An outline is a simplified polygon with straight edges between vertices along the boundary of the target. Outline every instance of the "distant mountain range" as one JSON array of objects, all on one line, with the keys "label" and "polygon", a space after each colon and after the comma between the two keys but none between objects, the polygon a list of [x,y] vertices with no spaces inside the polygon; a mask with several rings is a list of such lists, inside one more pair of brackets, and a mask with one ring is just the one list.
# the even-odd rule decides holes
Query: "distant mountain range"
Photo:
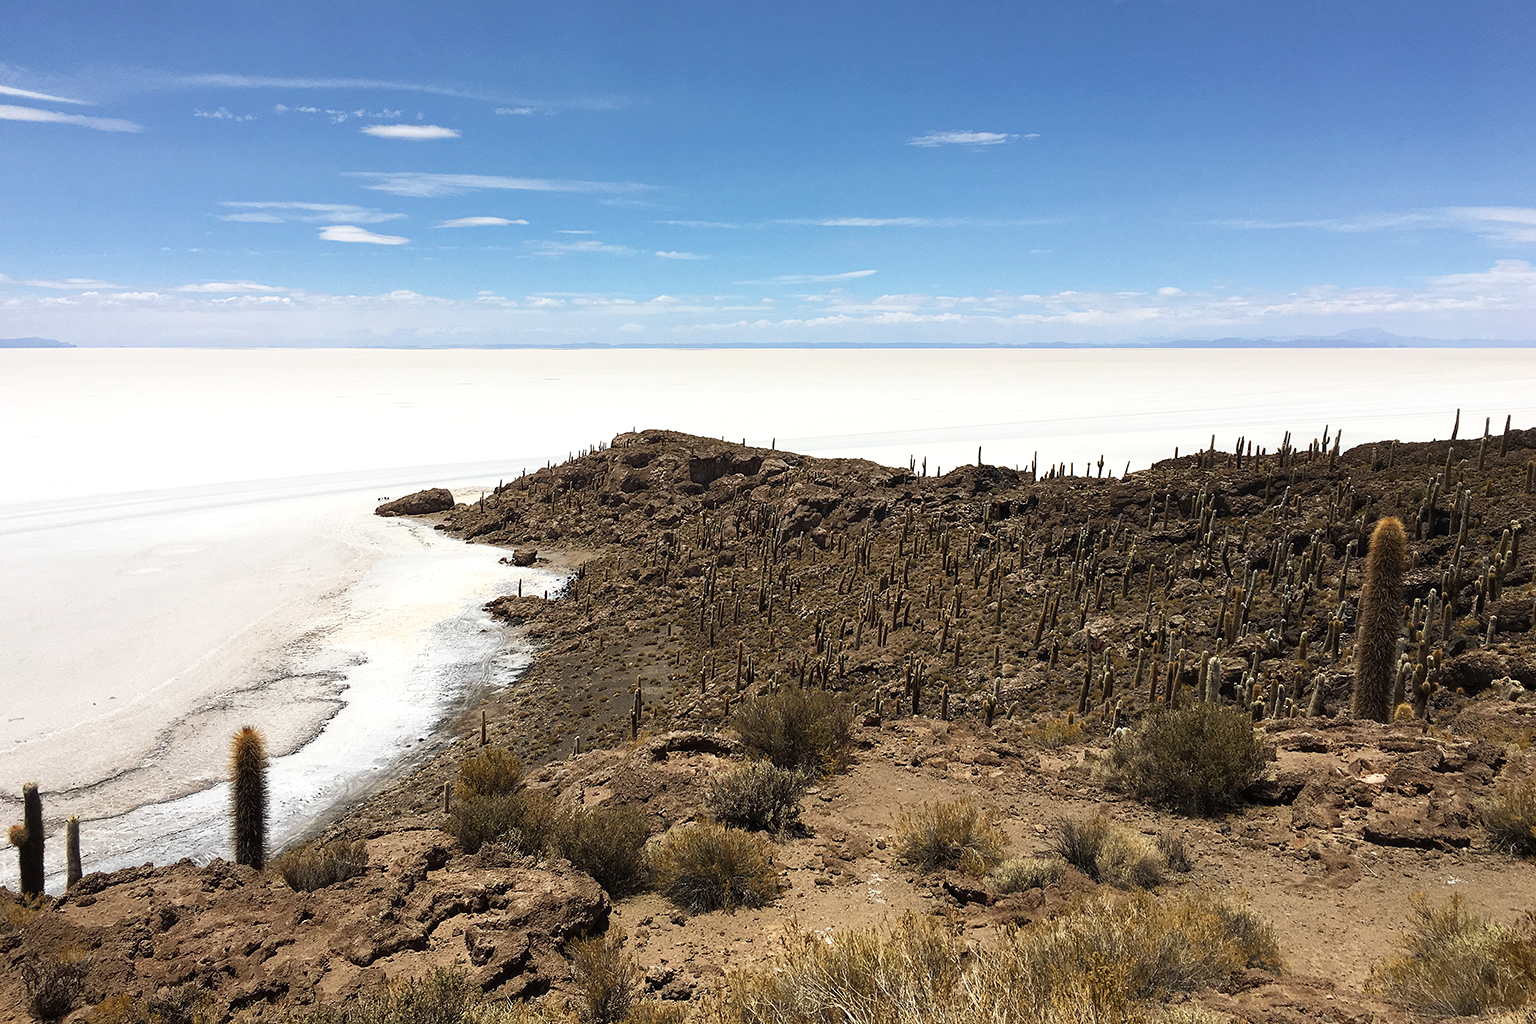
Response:
[{"label": "distant mountain range", "polygon": [[51,339],[32,337],[25,338],[0,339],[0,349],[23,348],[75,348],[72,344]]},{"label": "distant mountain range", "polygon": [[1515,348],[1536,347],[1536,340],[1452,339],[1402,336],[1377,328],[1348,330],[1331,336],[1316,336],[1298,335],[1258,338],[1227,337],[1210,340],[1186,339],[1141,339],[1103,347],[1249,348],[1370,348],[1393,347],[1456,348]]}]

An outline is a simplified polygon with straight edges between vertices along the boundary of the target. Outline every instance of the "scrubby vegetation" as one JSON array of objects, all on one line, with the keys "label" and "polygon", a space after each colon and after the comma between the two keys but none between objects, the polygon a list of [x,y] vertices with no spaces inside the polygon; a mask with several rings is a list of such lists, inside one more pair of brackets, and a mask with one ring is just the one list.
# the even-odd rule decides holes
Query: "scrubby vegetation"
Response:
[{"label": "scrubby vegetation", "polygon": [[1064,876],[1067,866],[1066,862],[1057,857],[1043,857],[1028,856],[1008,859],[994,868],[989,878],[992,890],[999,895],[1025,891],[1034,888],[1042,888],[1056,883]]},{"label": "scrubby vegetation", "polygon": [[1182,841],[1165,835],[1151,839],[1113,823],[1105,813],[1101,811],[1091,817],[1079,820],[1061,819],[1050,833],[1049,849],[1063,861],[1077,868],[1095,880],[1123,888],[1150,888],[1160,884],[1168,868],[1187,871],[1189,867]]},{"label": "scrubby vegetation", "polygon": [[764,906],[778,896],[778,885],[771,843],[753,834],[714,823],[708,823],[674,830],[654,853],[652,863],[658,889],[680,907],[691,912]]},{"label": "scrubby vegetation", "polygon": [[193,981],[179,985],[163,987],[138,999],[126,994],[119,994],[101,1002],[90,1015],[89,1024],[208,1024],[211,1018],[208,1008],[208,992]]},{"label": "scrubby vegetation", "polygon": [[1026,727],[1023,731],[1024,736],[1045,749],[1055,750],[1072,743],[1080,742],[1084,737],[1084,727],[1073,715],[1066,718],[1049,718]]},{"label": "scrubby vegetation", "polygon": [[719,1021],[746,1024],[821,1024],[830,1019],[907,1024],[936,1020],[963,1022],[1032,1022],[1131,1021],[1157,1019],[1137,1003],[1178,991],[1194,991],[1224,983],[1251,966],[1276,971],[1280,963],[1271,930],[1245,908],[1203,895],[1156,900],[1142,893],[1126,897],[1096,897],[1058,920],[1007,932],[998,944],[970,951],[963,939],[936,920],[909,915],[889,934],[853,929],[828,939],[803,933],[767,969],[732,976],[716,1014]]},{"label": "scrubby vegetation", "polygon": [[730,723],[750,751],[766,758],[779,768],[816,774],[832,773],[846,766],[851,745],[852,714],[842,699],[829,692],[798,687],[787,687],[777,692],[745,701],[732,716]]},{"label": "scrubby vegetation", "polygon": [[490,748],[460,763],[455,790],[456,802],[442,828],[453,835],[467,853],[475,853],[487,842],[495,841],[523,853],[539,853],[546,847],[555,830],[556,820],[552,796],[527,790],[522,780],[523,766],[517,758],[502,750]]},{"label": "scrubby vegetation", "polygon": [[1516,855],[1536,856],[1536,777],[1500,786],[1491,797],[1478,803],[1477,807],[1491,844],[1497,848]]},{"label": "scrubby vegetation", "polygon": [[48,1022],[57,1020],[69,1013],[80,994],[90,967],[90,959],[69,955],[30,958],[22,961],[20,972],[26,995],[28,1009],[36,1020]]},{"label": "scrubby vegetation", "polygon": [[765,760],[747,762],[729,769],[715,780],[705,800],[705,809],[714,819],[727,825],[751,831],[782,832],[798,824],[801,800],[809,782],[807,773],[782,768]]},{"label": "scrubby vegetation", "polygon": [[1481,1014],[1489,1010],[1518,1008],[1536,997],[1536,915],[1528,911],[1515,927],[1507,927],[1469,909],[1455,894],[1438,906],[1432,906],[1424,893],[1411,897],[1412,916],[1409,928],[1395,940],[1400,953],[1375,966],[1372,985],[1383,994],[1402,1001],[1420,1013],[1450,1016]]},{"label": "scrubby vegetation", "polygon": [[294,891],[311,892],[361,874],[368,866],[368,853],[365,843],[339,840],[323,844],[310,845],[288,851],[271,862],[269,867],[280,875]]},{"label": "scrubby vegetation", "polygon": [[1096,875],[1099,881],[1124,889],[1148,889],[1161,884],[1167,868],[1163,855],[1152,841],[1140,834],[1125,829],[1112,827],[1106,836],[1095,859]]},{"label": "scrubby vegetation", "polygon": [[633,806],[600,807],[579,809],[561,816],[553,829],[554,845],[572,864],[591,875],[613,897],[625,896],[643,890],[650,879],[644,848],[651,835],[649,822],[644,812]]},{"label": "scrubby vegetation", "polygon": [[640,973],[633,960],[623,949],[625,937],[621,930],[613,929],[606,934],[573,942],[568,947],[572,965],[572,974],[582,993],[583,1003],[579,1015],[584,1024],[618,1024],[628,1016],[640,979]]},{"label": "scrubby vegetation", "polygon": [[983,809],[967,797],[900,813],[896,824],[898,856],[925,870],[952,868],[974,875],[984,875],[1000,863],[1010,840],[988,817]]},{"label": "scrubby vegetation", "polygon": [[1131,733],[1117,740],[1111,750],[1109,764],[1110,780],[1146,802],[1170,806],[1187,813],[1212,814],[1235,804],[1242,792],[1262,776],[1266,760],[1264,750],[1255,737],[1252,716],[1241,709],[1210,702],[1198,702],[1186,708],[1151,715]]}]

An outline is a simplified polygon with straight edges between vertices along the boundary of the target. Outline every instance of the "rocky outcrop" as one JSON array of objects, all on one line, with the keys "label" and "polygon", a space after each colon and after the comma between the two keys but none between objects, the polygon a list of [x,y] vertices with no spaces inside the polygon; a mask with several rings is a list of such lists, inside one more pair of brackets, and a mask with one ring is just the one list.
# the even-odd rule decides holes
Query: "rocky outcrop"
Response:
[{"label": "rocky outcrop", "polygon": [[451,510],[455,506],[455,501],[451,491],[444,487],[425,489],[379,505],[375,511],[376,515],[387,517],[424,515]]}]

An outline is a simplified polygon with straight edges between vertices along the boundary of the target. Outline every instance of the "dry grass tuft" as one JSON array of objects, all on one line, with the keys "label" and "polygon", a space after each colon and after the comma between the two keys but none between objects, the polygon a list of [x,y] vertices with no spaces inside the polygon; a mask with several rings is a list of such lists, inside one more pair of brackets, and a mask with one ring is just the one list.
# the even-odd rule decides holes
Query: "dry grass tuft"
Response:
[{"label": "dry grass tuft", "polygon": [[1085,733],[1080,721],[1051,718],[1028,727],[1024,731],[1025,737],[1043,748],[1054,750],[1073,743],[1082,742]]},{"label": "dry grass tuft", "polygon": [[1112,827],[1107,834],[1095,860],[1096,876],[1100,881],[1122,889],[1143,889],[1152,888],[1162,883],[1167,867],[1165,859],[1153,841],[1137,833],[1124,829]]},{"label": "dry grass tuft", "polygon": [[1024,891],[1034,888],[1044,888],[1060,881],[1067,868],[1066,862],[1057,857],[1019,857],[1006,860],[993,869],[989,879],[993,891],[1000,895]]},{"label": "dry grass tuft", "polygon": [[836,772],[847,766],[851,745],[852,714],[841,699],[826,691],[792,687],[747,701],[732,715],[731,724],[748,749],[766,758],[779,768],[816,774]]},{"label": "dry grass tuft", "polygon": [[456,795],[461,799],[476,796],[499,796],[513,793],[522,789],[523,763],[509,751],[488,747],[475,756],[467,759],[459,765],[455,787]]},{"label": "dry grass tuft", "polygon": [[964,940],[933,919],[908,915],[888,934],[852,929],[829,939],[803,934],[792,936],[776,962],[759,971],[732,976],[710,1016],[720,1024],[821,1024],[832,1019],[892,1024],[1018,1022],[1022,1024],[1082,1024],[1089,1021],[1154,1021],[1162,1018],[1137,1002],[1224,983],[1251,966],[1277,970],[1279,962],[1273,935],[1246,909],[1203,894],[1158,901],[1143,893],[1127,897],[1095,897],[1057,920],[1006,932],[998,944],[969,951]]},{"label": "dry grass tuft", "polygon": [[1445,1016],[1474,1015],[1493,1009],[1513,1009],[1536,997],[1536,916],[1528,911],[1515,928],[1506,927],[1468,909],[1455,894],[1438,907],[1431,906],[1425,893],[1411,896],[1412,920],[1409,929],[1395,940],[1401,952],[1373,967],[1372,988],[1407,1004],[1417,1012]]},{"label": "dry grass tuft", "polygon": [[496,795],[470,794],[459,801],[441,827],[456,838],[466,853],[474,854],[486,843],[495,841],[523,854],[538,854],[545,849],[554,833],[557,824],[553,798],[548,794],[521,789],[514,792]]},{"label": "dry grass tuft", "polygon": [[312,845],[289,851],[271,862],[270,866],[295,891],[312,892],[360,874],[367,869],[368,855],[365,842],[350,842],[338,840],[321,845]]},{"label": "dry grass tuft", "polygon": [[974,875],[985,875],[1003,860],[1003,851],[1010,843],[1009,838],[988,819],[983,809],[967,797],[901,813],[896,822],[896,852],[900,857],[925,870],[952,868]]},{"label": "dry grass tuft", "polygon": [[581,991],[583,1002],[579,1015],[584,1024],[618,1024],[628,1016],[641,975],[633,960],[623,949],[625,937],[621,930],[613,929],[605,936],[599,936],[573,942],[567,947],[572,959],[572,974]]},{"label": "dry grass tuft", "polygon": [[1241,792],[1262,776],[1266,760],[1263,748],[1255,738],[1252,717],[1236,708],[1202,701],[1176,711],[1154,713],[1132,733],[1116,741],[1108,760],[1111,780],[1146,802],[1167,805],[1189,813],[1212,814],[1236,803]]},{"label": "dry grass tuft", "polygon": [[1104,812],[1100,811],[1091,817],[1079,820],[1063,818],[1056,823],[1048,842],[1049,849],[1061,859],[1093,878],[1097,877],[1098,856],[1104,842],[1113,826]]},{"label": "dry grass tuft", "polygon": [[1520,782],[1501,785],[1491,798],[1478,802],[1477,807],[1492,845],[1506,852],[1517,855],[1536,855],[1536,777]]},{"label": "dry grass tuft", "polygon": [[680,907],[691,912],[762,907],[777,897],[778,885],[771,843],[753,834],[714,823],[705,823],[673,831],[654,853],[652,863],[658,889]]},{"label": "dry grass tuft", "polygon": [[715,780],[705,801],[705,809],[714,819],[730,826],[752,831],[782,832],[798,824],[801,801],[810,777],[802,772],[780,768],[768,761],[752,761],[731,768]]},{"label": "dry grass tuft", "polygon": [[599,807],[575,810],[561,817],[554,831],[556,849],[574,865],[592,876],[612,896],[619,898],[643,890],[650,879],[644,848],[651,836],[649,820],[644,812],[633,806]]},{"label": "dry grass tuft", "polygon": [[80,994],[91,965],[90,959],[67,956],[43,956],[22,960],[19,971],[25,992],[28,1010],[36,1020],[47,1022],[59,1020],[69,1013]]}]

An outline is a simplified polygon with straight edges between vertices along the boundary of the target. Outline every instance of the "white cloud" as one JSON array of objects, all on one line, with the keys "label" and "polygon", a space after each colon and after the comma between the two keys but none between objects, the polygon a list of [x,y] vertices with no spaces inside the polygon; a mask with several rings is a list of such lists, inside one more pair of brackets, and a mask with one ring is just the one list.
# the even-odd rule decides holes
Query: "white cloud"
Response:
[{"label": "white cloud", "polygon": [[598,193],[618,193],[643,191],[653,188],[649,185],[626,182],[601,182],[577,180],[529,178],[467,174],[448,174],[413,172],[344,172],[345,176],[369,180],[366,188],[402,196],[421,198],[433,198],[483,190],[514,190],[544,192]]},{"label": "white cloud", "polygon": [[142,126],[134,122],[122,119],[93,117],[59,112],[37,108],[0,104],[0,119],[32,122],[68,124],[100,131],[137,133],[144,130]]},{"label": "white cloud", "polygon": [[443,221],[437,224],[436,228],[461,228],[491,226],[528,225],[529,221],[522,219],[513,220],[492,216],[470,216]]},{"label": "white cloud", "polygon": [[1477,234],[1487,240],[1505,244],[1536,244],[1536,209],[1506,206],[1459,206],[1420,211],[1358,215],[1353,217],[1285,220],[1234,219],[1211,222],[1219,226],[1248,230],[1310,229],[1339,233],[1357,233],[1381,230],[1417,228],[1466,231]]},{"label": "white cloud", "polygon": [[[908,141],[907,145],[931,148],[946,145],[990,146],[1002,144],[1018,139],[1020,135],[1014,134],[961,130],[936,132],[921,136],[914,137]],[[1038,134],[1031,134],[1031,139]]]},{"label": "white cloud", "polygon": [[619,326],[617,330],[624,333],[634,333],[646,331],[645,325],[634,323],[626,323]]},{"label": "white cloud", "polygon": [[253,121],[256,117],[252,114],[236,115],[230,112],[226,107],[221,106],[211,111],[199,109],[194,110],[194,117],[218,120],[243,121]]},{"label": "white cloud", "polygon": [[584,240],[569,242],[560,242],[548,240],[540,240],[527,242],[533,255],[555,257],[574,254],[595,253],[603,253],[615,255],[633,255],[635,250],[625,246],[608,244],[595,240]]},{"label": "white cloud", "polygon": [[457,138],[461,137],[461,131],[436,125],[418,124],[398,124],[382,125],[368,125],[361,129],[362,133],[375,137],[416,141]]},{"label": "white cloud", "polygon": [[405,214],[388,212],[346,204],[311,203],[307,202],[227,201],[218,204],[223,207],[250,211],[220,216],[222,220],[234,222],[267,223],[318,223],[332,221],[349,221],[357,223],[378,223],[406,218]]},{"label": "white cloud", "polygon": [[180,75],[136,69],[135,76],[139,82],[152,88],[196,88],[333,89],[399,91],[474,100],[516,107],[581,109],[590,110],[615,110],[626,106],[628,101],[622,97],[606,96],[579,97],[560,101],[537,100],[475,90],[416,83],[362,78],[316,78],[222,74]]},{"label": "white cloud", "polygon": [[104,281],[82,278],[70,278],[63,280],[29,279],[11,283],[18,283],[32,287],[59,290],[101,289],[115,289],[123,286]]},{"label": "white cloud", "polygon": [[700,260],[708,258],[707,256],[684,251],[658,251],[654,254],[658,257],[673,260]]},{"label": "white cloud", "polygon": [[588,235],[595,234],[594,231],[587,229],[557,229],[556,233],[574,235]]},{"label": "white cloud", "polygon": [[1176,287],[1166,286],[1158,288],[1157,295],[1166,297],[1177,296],[1183,294],[1182,290]]},{"label": "white cloud", "polygon": [[197,284],[188,284],[177,286],[176,291],[186,293],[245,294],[258,293],[276,293],[290,291],[286,288],[266,285],[253,282],[210,282]]},{"label": "white cloud", "polygon": [[377,234],[355,225],[330,225],[320,231],[318,237],[322,240],[342,242],[388,245],[400,245],[410,243],[407,237]]},{"label": "white cloud", "polygon": [[496,107],[493,112],[499,115],[517,115],[526,116],[535,114],[537,112],[536,108],[529,106],[503,107]]},{"label": "white cloud", "polygon": [[792,274],[757,280],[738,281],[733,284],[797,284],[816,283],[857,279],[868,277],[876,274],[877,270],[863,270],[825,275]]},{"label": "white cloud", "polygon": [[48,102],[65,103],[77,105],[94,105],[86,101],[27,90],[9,86],[0,85],[0,95],[11,96],[27,99]]},{"label": "white cloud", "polygon": [[965,225],[971,223],[968,219],[909,217],[875,218],[856,217],[842,217],[821,219],[782,219],[774,223],[803,226],[848,227],[944,227]]}]

